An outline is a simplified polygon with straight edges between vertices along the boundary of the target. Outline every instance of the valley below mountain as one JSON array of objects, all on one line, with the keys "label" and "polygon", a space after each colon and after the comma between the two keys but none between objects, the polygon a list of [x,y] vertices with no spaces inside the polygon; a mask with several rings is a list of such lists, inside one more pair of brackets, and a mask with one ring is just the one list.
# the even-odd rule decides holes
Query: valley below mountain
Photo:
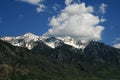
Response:
[{"label": "valley below mountain", "polygon": [[98,41],[78,40],[68,36],[64,37],[59,37],[49,36],[51,37],[45,36],[38,36],[31,33],[28,33],[21,36],[15,37],[2,37],[0,41],[0,80],[120,80],[120,50]]}]

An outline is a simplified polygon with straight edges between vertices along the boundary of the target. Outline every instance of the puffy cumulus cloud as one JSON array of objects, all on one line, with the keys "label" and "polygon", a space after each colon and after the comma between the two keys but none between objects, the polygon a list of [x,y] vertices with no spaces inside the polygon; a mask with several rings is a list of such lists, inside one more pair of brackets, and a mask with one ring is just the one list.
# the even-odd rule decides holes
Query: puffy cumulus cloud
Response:
[{"label": "puffy cumulus cloud", "polygon": [[109,5],[102,3],[99,7],[99,11],[103,14],[105,14],[107,6]]},{"label": "puffy cumulus cloud", "polygon": [[42,4],[43,0],[16,0],[19,1],[29,3],[29,4],[37,6],[36,10],[39,14],[39,12],[43,12],[46,8],[46,7],[43,3]]},{"label": "puffy cumulus cloud", "polygon": [[100,16],[97,16],[93,15],[94,10],[92,6],[86,6],[85,3],[75,3],[68,5],[62,10],[61,11],[57,16],[53,16],[50,21],[50,24],[49,24],[51,27],[46,34],[49,35],[60,36],[58,37],[69,36],[77,39],[86,40],[100,40],[101,38],[101,34],[104,29],[104,27],[99,25],[100,22],[102,22],[100,18],[98,17]]}]

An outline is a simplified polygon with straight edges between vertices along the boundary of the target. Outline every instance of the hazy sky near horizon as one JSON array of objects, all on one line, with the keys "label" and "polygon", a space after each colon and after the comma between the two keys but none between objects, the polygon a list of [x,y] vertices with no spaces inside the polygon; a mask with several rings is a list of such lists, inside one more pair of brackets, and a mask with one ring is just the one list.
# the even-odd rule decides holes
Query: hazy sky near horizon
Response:
[{"label": "hazy sky near horizon", "polygon": [[37,35],[49,34],[57,36],[66,36],[66,35],[81,39],[96,39],[106,43],[110,45],[119,44],[120,42],[120,24],[119,20],[120,16],[120,0],[73,0],[0,0],[0,37],[7,36],[18,36],[26,33],[29,32],[33,33]]}]

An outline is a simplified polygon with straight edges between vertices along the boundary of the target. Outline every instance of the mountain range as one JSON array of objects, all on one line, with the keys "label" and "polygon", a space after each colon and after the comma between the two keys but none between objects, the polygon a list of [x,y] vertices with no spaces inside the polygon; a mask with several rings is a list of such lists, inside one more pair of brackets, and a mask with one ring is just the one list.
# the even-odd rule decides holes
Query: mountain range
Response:
[{"label": "mountain range", "polygon": [[29,48],[27,49],[32,49],[35,45],[34,46],[34,42],[42,42],[48,46],[52,48],[53,48],[57,47],[59,43],[63,43],[74,47],[80,49],[81,48],[85,48],[85,46],[90,42],[86,40],[77,40],[73,38],[68,36],[62,37],[47,36],[46,35],[44,36],[38,36],[31,33],[26,33],[26,34],[16,37],[2,37],[1,39],[10,43],[15,46],[24,47]]},{"label": "mountain range", "polygon": [[120,80],[120,50],[98,41],[78,40],[68,36],[64,37],[45,36],[38,36],[31,33],[27,33],[23,35],[16,37],[2,37],[0,41],[0,80]]}]

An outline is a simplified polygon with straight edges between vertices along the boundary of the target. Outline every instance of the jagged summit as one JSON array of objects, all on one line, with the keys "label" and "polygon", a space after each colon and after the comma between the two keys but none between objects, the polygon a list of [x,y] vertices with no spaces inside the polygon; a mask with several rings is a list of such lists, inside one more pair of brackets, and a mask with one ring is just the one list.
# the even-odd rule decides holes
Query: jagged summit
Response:
[{"label": "jagged summit", "polygon": [[25,37],[32,36],[36,36],[36,35],[30,32],[26,33],[22,36],[27,36]]},{"label": "jagged summit", "polygon": [[56,42],[57,43],[63,43],[74,47],[79,49],[82,48],[83,49],[88,45],[89,41],[83,40],[77,40],[69,36],[62,37],[48,36],[42,35],[44,36],[38,36],[32,33],[29,32],[27,33],[17,37],[2,37],[1,39],[10,43],[15,46],[24,47],[29,48],[27,49],[32,49],[35,45],[36,43],[34,42],[38,42],[41,41],[48,46],[52,48],[58,47],[57,46]]},{"label": "jagged summit", "polygon": [[26,40],[32,40],[37,41],[39,37],[39,36],[36,35],[32,33],[29,32],[19,37],[26,38]]}]

